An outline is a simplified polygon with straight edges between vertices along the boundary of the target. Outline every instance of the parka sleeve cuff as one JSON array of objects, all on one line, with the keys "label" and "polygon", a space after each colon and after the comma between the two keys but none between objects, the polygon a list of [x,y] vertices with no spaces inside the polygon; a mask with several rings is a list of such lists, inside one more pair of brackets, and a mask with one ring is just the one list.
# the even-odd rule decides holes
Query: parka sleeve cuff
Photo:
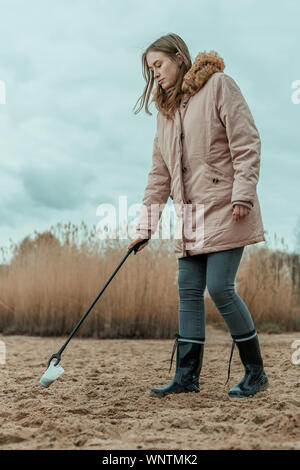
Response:
[{"label": "parka sleeve cuff", "polygon": [[232,206],[237,205],[237,204],[245,206],[249,208],[250,209],[252,209],[253,205],[249,200],[249,202],[247,201],[243,201],[237,200],[232,202]]},{"label": "parka sleeve cuff", "polygon": [[143,229],[145,230],[141,229],[140,230],[136,230],[136,231],[132,239],[133,240],[138,238],[145,239],[150,239],[151,237],[151,230]]}]

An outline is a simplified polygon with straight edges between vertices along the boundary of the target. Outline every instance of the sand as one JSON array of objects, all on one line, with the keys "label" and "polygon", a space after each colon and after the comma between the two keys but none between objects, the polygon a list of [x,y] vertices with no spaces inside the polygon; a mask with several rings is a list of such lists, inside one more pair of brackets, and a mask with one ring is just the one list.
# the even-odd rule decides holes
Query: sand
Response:
[{"label": "sand", "polygon": [[270,385],[267,390],[247,399],[230,399],[226,391],[243,377],[243,371],[236,348],[232,362],[230,383],[225,387],[231,340],[228,333],[207,325],[205,351],[200,383],[201,393],[176,394],[159,399],[150,395],[150,387],[167,385],[174,375],[175,355],[172,371],[168,373],[170,359],[174,340],[105,340],[73,338],[63,354],[61,364],[66,372],[48,388],[41,387],[39,381],[46,368],[49,357],[61,347],[65,339],[18,336],[0,336],[6,347],[6,363],[0,365],[0,449],[165,449],[170,450],[179,449],[300,449],[300,364],[292,364],[293,342],[300,339],[300,333],[276,334],[259,334],[261,348]]}]

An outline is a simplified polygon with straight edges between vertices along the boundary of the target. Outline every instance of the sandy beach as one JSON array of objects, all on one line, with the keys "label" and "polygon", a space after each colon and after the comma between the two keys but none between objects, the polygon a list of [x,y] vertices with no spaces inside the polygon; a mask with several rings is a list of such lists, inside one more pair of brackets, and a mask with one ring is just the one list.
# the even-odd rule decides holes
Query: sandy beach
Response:
[{"label": "sandy beach", "polygon": [[46,368],[49,357],[61,347],[66,338],[47,338],[23,336],[0,336],[6,350],[5,363],[0,364],[1,379],[0,402],[0,449],[180,449],[300,449],[300,364],[292,363],[293,342],[300,339],[300,333],[268,334],[259,334],[261,348],[270,385],[266,391],[247,399],[234,400],[228,397],[227,390],[243,377],[243,370],[236,347],[233,357],[229,384],[225,387],[231,344],[231,338],[227,332],[207,325],[203,368],[200,380],[201,392],[197,394],[177,394],[160,399],[150,396],[151,387],[165,385],[171,381],[175,368],[175,356],[171,374],[168,370],[174,340],[106,340],[73,338],[64,352],[60,363],[65,370],[64,374],[48,388],[41,387],[39,381]]}]

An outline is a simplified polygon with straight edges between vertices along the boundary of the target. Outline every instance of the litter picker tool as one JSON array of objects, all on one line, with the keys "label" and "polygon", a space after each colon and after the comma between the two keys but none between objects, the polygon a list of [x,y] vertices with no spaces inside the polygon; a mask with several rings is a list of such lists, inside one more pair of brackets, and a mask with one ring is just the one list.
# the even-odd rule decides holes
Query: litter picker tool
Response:
[{"label": "litter picker tool", "polygon": [[[45,387],[49,387],[64,371],[62,367],[58,365],[61,360],[62,353],[71,339],[77,331],[83,322],[98,300],[106,288],[120,268],[132,251],[136,254],[139,247],[149,240],[147,239],[143,239],[135,244],[127,253],[104,286],[101,291],[77,324],[74,328],[65,342],[58,352],[52,355],[49,360],[47,368],[40,380],[40,384]],[[53,359],[57,359],[54,365]]]}]

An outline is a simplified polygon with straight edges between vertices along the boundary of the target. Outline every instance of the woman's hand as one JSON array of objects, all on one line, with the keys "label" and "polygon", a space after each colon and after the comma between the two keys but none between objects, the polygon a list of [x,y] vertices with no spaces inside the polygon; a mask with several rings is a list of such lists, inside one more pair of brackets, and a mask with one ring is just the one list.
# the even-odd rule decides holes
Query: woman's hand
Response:
[{"label": "woman's hand", "polygon": [[250,214],[250,209],[247,207],[242,205],[238,205],[238,204],[233,206],[233,216],[236,221]]},{"label": "woman's hand", "polygon": [[[138,238],[134,240],[133,240],[127,248],[129,249],[127,250],[129,250],[135,246],[136,244],[142,240],[144,239],[142,238]],[[150,241],[147,241],[138,248],[137,252],[141,251],[149,242]]]}]

